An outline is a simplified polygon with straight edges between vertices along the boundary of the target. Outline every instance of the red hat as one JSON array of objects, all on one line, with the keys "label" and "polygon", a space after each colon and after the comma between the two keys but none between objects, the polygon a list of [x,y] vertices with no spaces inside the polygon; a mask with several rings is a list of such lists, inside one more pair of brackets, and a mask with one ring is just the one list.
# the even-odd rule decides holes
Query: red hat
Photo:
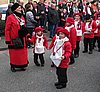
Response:
[{"label": "red hat", "polygon": [[63,3],[60,1],[59,0],[58,5],[61,5]]},{"label": "red hat", "polygon": [[68,17],[66,20],[66,22],[71,23],[69,24],[74,24],[74,19],[72,17]]},{"label": "red hat", "polygon": [[43,31],[45,30],[41,27],[36,27],[34,31],[36,32]]},{"label": "red hat", "polygon": [[75,15],[73,16],[79,15],[81,18],[82,14],[78,12],[73,14]]},{"label": "red hat", "polygon": [[59,30],[63,28],[64,27],[57,27],[55,30],[57,34]]},{"label": "red hat", "polygon": [[65,34],[67,37],[69,34],[69,33],[67,29],[61,28],[62,29],[58,30],[58,33],[61,32]]}]

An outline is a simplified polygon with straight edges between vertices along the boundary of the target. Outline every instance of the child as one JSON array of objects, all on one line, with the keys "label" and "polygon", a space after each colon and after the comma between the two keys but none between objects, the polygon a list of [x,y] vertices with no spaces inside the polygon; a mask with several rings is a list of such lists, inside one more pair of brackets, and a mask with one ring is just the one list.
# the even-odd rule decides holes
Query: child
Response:
[{"label": "child", "polygon": [[70,65],[75,63],[75,58],[74,60],[73,52],[76,48],[76,42],[77,38],[76,34],[76,30],[74,26],[74,19],[72,17],[68,17],[66,20],[65,29],[67,29],[69,33],[69,39],[72,46],[72,53],[70,59],[71,60]]},{"label": "child", "polygon": [[84,49],[83,53],[87,53],[88,51],[88,44],[89,46],[89,54],[92,54],[93,52],[93,42],[94,36],[94,32],[96,29],[96,23],[93,19],[92,21],[91,15],[87,14],[89,15],[86,15],[86,21],[85,25],[84,38]]},{"label": "child", "polygon": [[98,46],[98,52],[100,52],[100,11],[98,14],[97,12],[97,17],[96,22],[97,28],[94,32],[94,37],[93,48],[97,47],[95,45],[95,44],[97,40]]},{"label": "child", "polygon": [[82,33],[83,33],[85,29],[85,25],[84,24],[81,20],[82,15],[79,13],[75,13],[74,15],[75,21],[74,23],[76,30],[77,35],[76,33],[77,37],[76,44],[76,49],[74,49],[74,57],[77,58],[79,57],[80,43],[82,37]]},{"label": "child", "polygon": [[55,64],[56,68],[56,72],[58,80],[59,81],[55,83],[55,85],[57,89],[61,89],[66,87],[66,83],[68,82],[67,77],[67,70],[69,63],[69,59],[71,54],[72,48],[71,47],[71,43],[70,43],[68,38],[66,37],[70,34],[69,33],[66,29],[62,28],[61,29],[57,31],[57,35],[59,36],[53,38],[52,42],[53,40],[53,42],[50,43],[53,44],[49,46],[52,46],[48,48],[51,49],[53,46],[53,50],[50,57],[53,63]]},{"label": "child", "polygon": [[34,62],[36,66],[40,66],[39,62],[38,61],[38,55],[41,63],[42,68],[44,66],[44,62],[45,63],[43,54],[45,53],[45,47],[48,48],[48,42],[45,35],[43,34],[43,30],[45,30],[41,27],[36,27],[35,30],[35,34],[36,35],[32,36],[31,40],[29,37],[29,41],[34,43],[34,51],[33,49],[34,57]]}]

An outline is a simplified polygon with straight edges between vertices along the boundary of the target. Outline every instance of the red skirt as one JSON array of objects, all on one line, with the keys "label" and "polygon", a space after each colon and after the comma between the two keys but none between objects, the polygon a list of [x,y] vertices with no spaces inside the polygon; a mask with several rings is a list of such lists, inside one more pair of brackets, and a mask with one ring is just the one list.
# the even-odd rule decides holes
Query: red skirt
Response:
[{"label": "red skirt", "polygon": [[27,48],[22,48],[24,49],[9,49],[10,60],[10,64],[13,66],[18,67],[26,67],[28,64],[28,59]]}]

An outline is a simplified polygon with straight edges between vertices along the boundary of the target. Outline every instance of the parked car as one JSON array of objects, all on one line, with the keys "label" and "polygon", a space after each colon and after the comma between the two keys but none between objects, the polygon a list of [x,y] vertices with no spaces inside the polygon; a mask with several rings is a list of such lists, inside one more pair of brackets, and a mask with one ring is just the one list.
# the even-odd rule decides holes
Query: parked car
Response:
[{"label": "parked car", "polygon": [[0,12],[2,13],[2,17],[1,20],[5,20],[6,16],[6,12],[8,8],[8,4],[3,4],[1,5],[0,6]]}]

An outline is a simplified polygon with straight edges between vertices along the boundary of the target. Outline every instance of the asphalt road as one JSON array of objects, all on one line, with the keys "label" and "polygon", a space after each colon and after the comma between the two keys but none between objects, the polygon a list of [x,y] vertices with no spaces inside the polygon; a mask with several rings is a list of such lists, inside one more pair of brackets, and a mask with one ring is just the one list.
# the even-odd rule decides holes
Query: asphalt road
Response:
[{"label": "asphalt road", "polygon": [[[85,54],[82,53],[83,48],[82,47],[83,43],[81,41],[81,47],[80,56],[77,60],[76,58],[76,63],[73,65],[69,66],[68,73],[68,79],[69,81],[66,88],[62,89],[56,89],[54,85],[54,82],[58,81],[56,79],[55,68],[51,68],[50,65],[51,65],[51,61],[49,57],[51,51],[46,51],[45,58],[45,66],[43,67],[36,67],[34,64],[33,60],[33,56],[32,49],[29,49],[29,66],[28,66],[26,71],[22,71],[16,72],[14,73],[10,71],[9,58],[8,50],[6,50],[0,51],[0,92],[100,92],[100,52],[97,52],[96,48],[93,53],[91,55],[87,53]],[[8,46],[3,46],[4,40],[3,40],[1,41],[0,42],[0,47],[6,47]]]}]

